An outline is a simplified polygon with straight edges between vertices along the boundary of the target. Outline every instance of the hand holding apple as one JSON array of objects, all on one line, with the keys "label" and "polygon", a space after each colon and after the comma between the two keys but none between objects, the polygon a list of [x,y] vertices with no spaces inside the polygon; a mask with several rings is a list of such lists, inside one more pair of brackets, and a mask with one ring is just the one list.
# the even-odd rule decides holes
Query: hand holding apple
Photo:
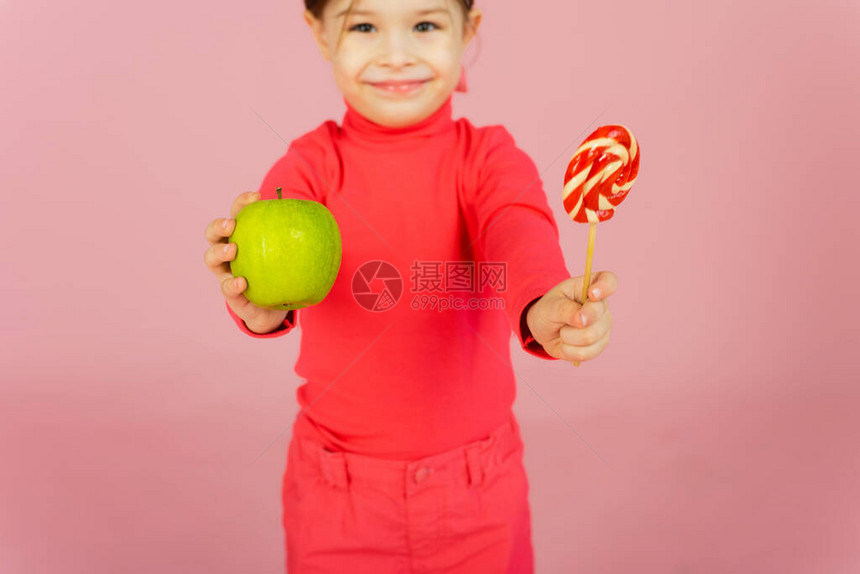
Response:
[{"label": "hand holding apple", "polygon": [[287,312],[283,310],[272,310],[255,305],[248,300],[243,293],[247,287],[247,281],[242,277],[234,277],[230,269],[230,263],[236,256],[236,245],[228,243],[228,239],[235,229],[235,217],[245,205],[260,200],[260,195],[256,192],[244,192],[235,199],[232,205],[230,218],[217,218],[207,225],[205,235],[210,247],[205,251],[204,262],[217,278],[228,305],[245,323],[250,330],[259,333],[270,332],[284,322]]},{"label": "hand holding apple", "polygon": [[230,264],[233,276],[245,278],[248,286],[244,294],[254,304],[260,307],[288,311],[318,304],[327,296],[335,281],[340,267],[342,251],[339,227],[331,212],[320,202],[306,199],[281,198],[281,188],[277,187],[277,199],[254,202],[244,206],[236,216],[235,229],[227,242],[236,245],[235,256]]}]

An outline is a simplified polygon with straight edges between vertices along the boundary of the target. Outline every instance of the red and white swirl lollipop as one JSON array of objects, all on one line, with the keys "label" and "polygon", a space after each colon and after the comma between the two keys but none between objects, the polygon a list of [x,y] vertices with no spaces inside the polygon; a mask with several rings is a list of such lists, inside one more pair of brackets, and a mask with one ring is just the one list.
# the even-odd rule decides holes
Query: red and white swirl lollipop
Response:
[{"label": "red and white swirl lollipop", "polygon": [[[585,303],[590,280],[592,257],[597,223],[611,218],[617,205],[626,197],[638,174],[640,153],[638,143],[630,130],[620,125],[600,126],[583,142],[570,160],[564,179],[563,198],[565,210],[575,222],[590,223],[585,275],[581,301]],[[577,367],[579,362],[573,362]]]}]

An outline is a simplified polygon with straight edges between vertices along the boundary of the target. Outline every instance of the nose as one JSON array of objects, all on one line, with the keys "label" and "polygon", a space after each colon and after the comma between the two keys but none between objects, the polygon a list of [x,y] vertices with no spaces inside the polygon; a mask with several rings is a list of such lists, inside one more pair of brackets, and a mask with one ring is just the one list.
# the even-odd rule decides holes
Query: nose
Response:
[{"label": "nose", "polygon": [[408,35],[398,30],[388,33],[383,41],[382,51],[382,55],[380,59],[381,64],[397,69],[405,66],[414,63],[414,56],[412,52],[411,39]]}]

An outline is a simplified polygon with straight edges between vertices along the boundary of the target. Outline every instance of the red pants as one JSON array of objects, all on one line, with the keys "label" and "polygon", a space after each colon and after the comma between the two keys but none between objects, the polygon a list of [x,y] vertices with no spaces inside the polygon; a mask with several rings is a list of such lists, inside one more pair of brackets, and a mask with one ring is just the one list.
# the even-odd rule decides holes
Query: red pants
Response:
[{"label": "red pants", "polygon": [[510,420],[481,440],[442,453],[414,461],[387,460],[324,448],[309,422],[297,419],[290,444],[283,486],[283,523],[286,535],[287,573],[294,574],[533,574],[533,556],[528,495],[529,486],[523,464],[523,446],[517,422],[512,413]]}]

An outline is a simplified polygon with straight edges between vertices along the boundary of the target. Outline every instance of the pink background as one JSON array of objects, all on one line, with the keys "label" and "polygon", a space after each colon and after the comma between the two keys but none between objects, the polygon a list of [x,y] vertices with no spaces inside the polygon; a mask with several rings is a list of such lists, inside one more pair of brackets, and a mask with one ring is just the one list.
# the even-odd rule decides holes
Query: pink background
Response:
[{"label": "pink background", "polygon": [[[478,124],[504,123],[541,169],[570,270],[581,275],[588,227],[567,220],[560,197],[564,169],[577,143],[598,124],[622,123],[634,129],[643,150],[640,180],[614,219],[598,229],[594,269],[611,269],[619,276],[611,344],[601,357],[578,368],[514,353],[520,386],[515,407],[525,435],[538,572],[622,573],[860,572],[860,450],[856,224],[860,114],[860,3],[846,2],[567,2],[480,2],[486,16],[477,42],[467,54],[469,93],[455,95],[454,113]],[[217,284],[202,263],[205,223],[226,213],[235,194],[255,187],[291,139],[344,112],[341,97],[300,16],[299,0],[240,3],[0,0],[0,155],[3,327],[0,342],[0,571],[6,573],[283,572],[280,484],[295,406],[297,334],[269,342],[240,335],[225,311]]]}]

